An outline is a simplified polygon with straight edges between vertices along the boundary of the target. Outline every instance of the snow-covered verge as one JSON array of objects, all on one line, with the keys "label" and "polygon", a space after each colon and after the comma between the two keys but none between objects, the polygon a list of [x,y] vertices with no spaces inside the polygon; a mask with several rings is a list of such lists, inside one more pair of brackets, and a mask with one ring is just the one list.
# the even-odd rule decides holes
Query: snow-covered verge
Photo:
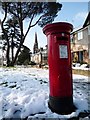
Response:
[{"label": "snow-covered verge", "polygon": [[73,63],[72,66],[73,69],[85,70],[87,70],[85,71],[90,70],[90,68],[88,64],[84,64],[80,65],[80,63]]},{"label": "snow-covered verge", "polygon": [[[51,112],[51,111],[48,107],[49,88],[49,85],[48,70],[43,69],[31,68],[23,68],[19,67],[17,68],[8,68],[10,69],[4,68],[0,68],[0,119],[5,118],[28,118],[26,119],[35,118],[62,118],[66,119],[78,116],[80,112],[88,111],[89,109],[88,107],[89,103],[88,98],[89,100],[88,94],[89,96],[89,89],[88,85],[89,85],[88,81],[88,77],[83,76],[79,75],[73,75],[73,82],[74,80],[73,87],[73,93],[74,103],[77,108],[77,110],[76,111],[71,113],[72,114],[65,115],[61,115]],[[89,116],[88,117],[84,117],[89,120]]]}]

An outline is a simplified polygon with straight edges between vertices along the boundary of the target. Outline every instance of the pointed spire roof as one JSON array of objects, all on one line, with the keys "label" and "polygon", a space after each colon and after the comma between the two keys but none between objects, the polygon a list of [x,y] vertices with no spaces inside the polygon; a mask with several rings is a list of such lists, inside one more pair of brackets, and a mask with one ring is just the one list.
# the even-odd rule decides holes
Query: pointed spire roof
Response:
[{"label": "pointed spire roof", "polygon": [[37,53],[38,51],[38,42],[37,37],[37,33],[35,31],[35,41],[33,49],[33,53]]}]

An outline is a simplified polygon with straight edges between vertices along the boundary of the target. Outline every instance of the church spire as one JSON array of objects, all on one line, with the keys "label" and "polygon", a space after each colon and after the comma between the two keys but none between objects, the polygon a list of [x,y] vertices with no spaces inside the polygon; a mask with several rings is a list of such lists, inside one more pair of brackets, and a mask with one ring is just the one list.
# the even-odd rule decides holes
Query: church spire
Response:
[{"label": "church spire", "polygon": [[35,31],[35,41],[33,49],[33,52],[34,54],[38,52],[38,42],[37,37],[37,33]]},{"label": "church spire", "polygon": [[35,31],[35,43],[38,43],[37,38],[37,33]]}]

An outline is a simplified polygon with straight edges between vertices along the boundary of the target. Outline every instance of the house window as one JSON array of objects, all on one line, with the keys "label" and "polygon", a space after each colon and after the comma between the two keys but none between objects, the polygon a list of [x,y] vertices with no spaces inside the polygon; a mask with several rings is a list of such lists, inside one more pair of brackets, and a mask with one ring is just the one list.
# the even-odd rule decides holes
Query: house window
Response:
[{"label": "house window", "polygon": [[84,32],[80,31],[78,33],[78,40],[84,39],[83,38],[83,33]]}]

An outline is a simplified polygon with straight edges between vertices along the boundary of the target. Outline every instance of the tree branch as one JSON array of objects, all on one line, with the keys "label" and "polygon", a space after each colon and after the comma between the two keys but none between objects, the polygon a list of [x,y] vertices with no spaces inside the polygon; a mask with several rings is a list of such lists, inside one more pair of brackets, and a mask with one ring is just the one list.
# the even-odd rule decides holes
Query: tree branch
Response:
[{"label": "tree branch", "polygon": [[34,14],[33,14],[29,24],[29,26],[27,30],[25,36],[24,34],[24,39],[25,39],[31,27],[31,24],[34,17]]},{"label": "tree branch", "polygon": [[34,23],[36,24],[31,25],[32,21],[34,17],[34,13],[29,24],[29,26],[27,30],[25,36],[24,34],[24,39],[25,39],[31,27],[33,27],[38,23],[41,18],[49,14],[45,14],[39,17],[39,19]]},{"label": "tree branch", "polygon": [[41,18],[47,16],[45,15],[50,15],[47,13],[39,17],[39,19],[32,25],[29,27],[34,27],[39,21]]},{"label": "tree branch", "polygon": [[32,25],[29,27],[34,27],[44,15],[43,15],[41,16],[40,16],[38,20]]},{"label": "tree branch", "polygon": [[9,9],[10,13],[14,15],[16,17],[18,17],[18,15],[17,15],[12,11]]},{"label": "tree branch", "polygon": [[2,29],[4,29],[3,26],[4,23],[6,19],[7,15],[7,6],[5,2],[5,14],[4,18],[1,23]]},{"label": "tree branch", "polygon": [[[25,12],[27,13],[25,13],[23,18],[21,19],[24,20],[25,19],[27,15],[31,10],[32,9],[27,9],[29,10]],[[32,1],[29,5],[30,7],[33,6],[32,3]],[[39,3],[35,2],[34,5],[35,6]],[[32,13],[35,13],[35,10],[33,9]]]}]

